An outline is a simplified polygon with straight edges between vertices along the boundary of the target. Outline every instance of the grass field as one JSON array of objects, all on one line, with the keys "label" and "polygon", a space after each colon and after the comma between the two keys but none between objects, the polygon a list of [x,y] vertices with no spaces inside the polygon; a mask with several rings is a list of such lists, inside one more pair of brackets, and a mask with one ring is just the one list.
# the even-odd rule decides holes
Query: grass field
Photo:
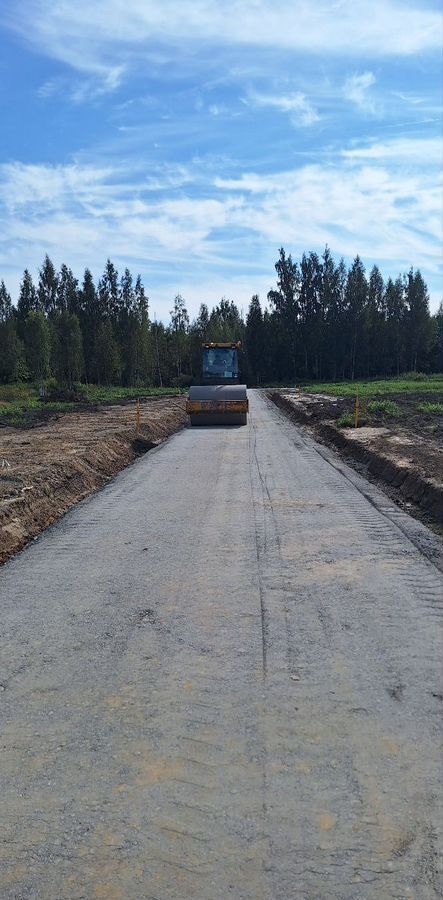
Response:
[{"label": "grass field", "polygon": [[314,383],[306,385],[300,385],[301,390],[312,393],[318,393],[345,398],[354,398],[358,393],[360,397],[381,397],[391,394],[397,394],[413,392],[443,393],[443,373],[429,376],[413,373],[405,377],[374,381],[363,381],[328,383]]},{"label": "grass field", "polygon": [[70,412],[82,406],[114,403],[126,400],[168,396],[184,392],[174,388],[159,388],[147,387],[133,388],[111,387],[92,385],[76,385],[77,400],[51,399],[50,394],[55,389],[53,385],[49,384],[49,399],[43,402],[40,400],[38,384],[21,383],[10,385],[0,385],[0,423],[15,426],[30,424],[34,420],[56,413]]}]

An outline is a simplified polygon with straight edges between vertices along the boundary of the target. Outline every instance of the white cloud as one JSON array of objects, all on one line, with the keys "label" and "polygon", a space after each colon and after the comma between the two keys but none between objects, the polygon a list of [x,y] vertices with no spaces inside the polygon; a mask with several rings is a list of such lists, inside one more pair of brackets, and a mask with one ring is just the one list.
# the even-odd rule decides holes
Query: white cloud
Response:
[{"label": "white cloud", "polygon": [[343,93],[346,99],[350,100],[360,109],[365,112],[374,113],[376,110],[376,105],[374,99],[370,93],[370,89],[376,82],[376,78],[372,72],[368,71],[361,74],[354,74],[346,79],[343,89]]},{"label": "white cloud", "polygon": [[247,171],[236,178],[220,178],[214,163],[205,169],[205,160],[196,160],[190,167],[165,167],[149,174],[139,165],[79,165],[54,166],[11,163],[0,166],[0,267],[4,278],[6,266],[17,280],[25,265],[36,270],[47,251],[58,265],[66,261],[80,277],[86,264],[98,276],[108,255],[121,267],[127,264],[144,275],[149,286],[150,272],[155,272],[158,288],[172,296],[178,291],[204,300],[202,285],[216,284],[218,294],[232,294],[231,281],[243,297],[272,284],[276,249],[283,243],[297,256],[309,248],[321,250],[327,242],[335,254],[351,258],[358,252],[370,264],[377,260],[387,275],[407,270],[412,265],[421,268],[435,297],[438,293],[441,238],[440,199],[436,186],[436,167],[421,166],[421,157],[431,142],[408,140],[340,151],[321,164],[265,175]]},{"label": "white cloud", "polygon": [[56,94],[59,89],[59,83],[55,80],[48,80],[39,87],[36,92],[38,97],[42,99],[46,99]]},{"label": "white cloud", "polygon": [[[219,187],[246,197],[250,193],[254,199],[243,204],[235,214],[236,223],[246,229],[251,227],[262,236],[275,243],[283,241],[298,248],[320,247],[327,242],[335,247],[336,252],[351,256],[358,252],[363,256],[387,260],[396,260],[398,266],[423,265],[437,271],[440,257],[439,240],[441,233],[434,179],[402,174],[382,167],[364,166],[344,172],[340,167],[310,165],[297,170],[270,176],[247,175],[237,181],[218,182]],[[421,233],[416,232],[420,221]]]},{"label": "white cloud", "polygon": [[300,92],[295,92],[283,95],[266,95],[251,93],[248,98],[248,101],[257,106],[264,107],[272,107],[282,112],[289,114],[291,121],[295,126],[300,125],[306,127],[310,126],[318,122],[320,118],[316,110],[304,94]]},{"label": "white cloud", "polygon": [[[343,0],[339,10],[333,0],[321,0],[314,4],[308,0],[226,0],[222,4],[217,0],[137,0],[68,0],[60,4],[49,0],[7,0],[1,16],[4,23],[20,32],[24,39],[37,46],[39,50],[79,71],[95,75],[111,88],[119,79],[114,77],[116,57],[119,62],[116,69],[134,59],[159,59],[158,45],[183,48],[184,43],[202,46],[245,45],[316,54],[337,54],[348,57],[407,55],[440,48],[441,16],[436,10],[398,0]],[[162,65],[169,56],[162,51],[160,55]]]},{"label": "white cloud", "polygon": [[437,138],[413,138],[404,137],[387,142],[379,142],[353,148],[342,151],[342,156],[351,162],[361,163],[363,161],[391,162],[401,165],[427,166],[440,166],[442,161],[442,141]]}]

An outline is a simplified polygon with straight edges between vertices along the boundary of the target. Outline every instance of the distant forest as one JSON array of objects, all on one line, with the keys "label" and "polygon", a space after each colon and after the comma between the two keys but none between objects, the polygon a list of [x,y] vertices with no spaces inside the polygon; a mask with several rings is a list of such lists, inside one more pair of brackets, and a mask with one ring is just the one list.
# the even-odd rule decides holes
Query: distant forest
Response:
[{"label": "distant forest", "polygon": [[28,269],[24,272],[18,299],[14,305],[3,280],[0,284],[0,380],[4,383],[31,380],[44,384],[51,375],[68,388],[79,382],[133,386],[186,386],[200,375],[202,340],[242,340],[242,376],[249,385],[394,376],[407,371],[443,371],[443,306],[431,317],[427,287],[418,269],[385,282],[377,265],[367,274],[358,255],[349,270],[342,259],[337,265],[327,247],[321,257],[314,252],[305,253],[298,263],[282,247],[276,264],[277,284],[267,295],[267,308],[262,309],[258,295],[252,296],[245,320],[235,302],[224,298],[211,310],[203,303],[195,320],[190,321],[185,301],[179,294],[171,303],[170,321],[168,325],[149,319],[149,301],[139,275],[134,279],[127,267],[121,276],[110,259],[97,285],[87,268],[81,285],[66,264],[57,272],[50,258],[46,256],[35,285]]}]

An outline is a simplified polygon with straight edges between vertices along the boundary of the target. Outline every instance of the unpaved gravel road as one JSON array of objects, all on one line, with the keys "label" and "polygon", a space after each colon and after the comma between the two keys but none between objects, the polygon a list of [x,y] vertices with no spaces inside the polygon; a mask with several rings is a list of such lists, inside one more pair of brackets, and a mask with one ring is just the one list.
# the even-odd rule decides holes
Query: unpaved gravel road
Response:
[{"label": "unpaved gravel road", "polygon": [[83,900],[228,900],[429,900],[443,896],[437,861],[442,838],[443,562],[439,540],[284,418],[276,408],[252,391],[249,428],[185,430],[129,468],[97,495],[83,503],[4,568],[1,575],[1,820],[0,895],[2,899]]}]

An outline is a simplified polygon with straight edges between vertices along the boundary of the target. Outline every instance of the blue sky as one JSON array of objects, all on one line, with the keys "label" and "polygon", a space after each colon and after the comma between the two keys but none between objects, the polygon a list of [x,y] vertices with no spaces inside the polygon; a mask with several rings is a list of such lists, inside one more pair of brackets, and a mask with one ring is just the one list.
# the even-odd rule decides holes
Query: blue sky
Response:
[{"label": "blue sky", "polygon": [[258,292],[263,300],[274,283],[274,264],[281,244],[297,259],[305,249],[321,252],[327,242],[337,260],[342,254],[349,263],[358,251],[369,269],[375,261],[386,277],[418,266],[428,283],[434,311],[443,295],[441,244],[441,188],[442,106],[440,49],[443,25],[438,3],[433,0],[334,0],[223,0],[57,0],[3,0],[0,15],[2,50],[0,61],[0,274],[15,297],[25,265],[36,275],[46,251],[58,266],[65,261],[80,278],[86,265],[98,279],[109,255],[118,267],[141,273],[151,300],[151,313],[167,321],[174,294],[182,293],[193,316],[202,301],[212,305],[225,295],[246,309],[251,295]]}]

